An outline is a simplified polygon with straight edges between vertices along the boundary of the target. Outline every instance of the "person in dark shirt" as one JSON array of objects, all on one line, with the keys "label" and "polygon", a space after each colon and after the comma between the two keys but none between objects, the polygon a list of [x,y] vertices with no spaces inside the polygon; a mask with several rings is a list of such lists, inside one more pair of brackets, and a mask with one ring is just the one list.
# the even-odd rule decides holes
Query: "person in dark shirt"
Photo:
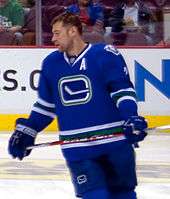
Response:
[{"label": "person in dark shirt", "polygon": [[104,41],[103,36],[104,31],[103,26],[104,16],[103,12],[103,8],[99,3],[95,3],[91,0],[78,0],[77,3],[68,6],[67,11],[68,11],[79,16],[81,23],[82,21],[83,29],[83,36],[85,41],[93,43],[100,42]]}]

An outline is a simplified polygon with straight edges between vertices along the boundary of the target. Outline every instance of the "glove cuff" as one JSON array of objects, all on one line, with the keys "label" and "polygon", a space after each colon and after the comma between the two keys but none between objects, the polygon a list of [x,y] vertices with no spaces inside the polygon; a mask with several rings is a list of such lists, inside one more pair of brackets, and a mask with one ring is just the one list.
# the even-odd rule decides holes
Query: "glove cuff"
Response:
[{"label": "glove cuff", "polygon": [[21,124],[17,124],[16,126],[16,130],[28,135],[29,135],[35,138],[38,132],[31,128]]}]

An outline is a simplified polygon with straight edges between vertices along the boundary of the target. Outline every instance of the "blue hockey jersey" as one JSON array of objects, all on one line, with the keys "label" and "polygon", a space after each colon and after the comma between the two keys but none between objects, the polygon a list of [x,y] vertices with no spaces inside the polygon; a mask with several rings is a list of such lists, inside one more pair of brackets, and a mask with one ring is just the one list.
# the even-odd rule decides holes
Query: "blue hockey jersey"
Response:
[{"label": "blue hockey jersey", "polygon": [[[122,56],[112,45],[97,44],[93,45],[89,43],[86,48],[79,55],[79,56],[72,60],[69,59],[66,53],[56,51],[47,56],[43,62],[42,67],[39,84],[38,95],[38,100],[34,105],[29,119],[31,122],[35,130],[40,131],[45,127],[57,116],[60,130],[59,133],[60,140],[66,141],[66,143],[61,145],[64,156],[69,160],[85,158],[89,156],[92,157],[103,152],[107,147],[108,145],[120,142],[125,139],[125,135],[111,136],[115,133],[122,133],[122,128],[121,127],[124,120],[133,115],[137,115],[136,97],[132,82],[130,80],[126,64]],[[94,140],[89,138],[101,136],[101,139]],[[83,142],[75,142],[75,140],[84,140]]]}]

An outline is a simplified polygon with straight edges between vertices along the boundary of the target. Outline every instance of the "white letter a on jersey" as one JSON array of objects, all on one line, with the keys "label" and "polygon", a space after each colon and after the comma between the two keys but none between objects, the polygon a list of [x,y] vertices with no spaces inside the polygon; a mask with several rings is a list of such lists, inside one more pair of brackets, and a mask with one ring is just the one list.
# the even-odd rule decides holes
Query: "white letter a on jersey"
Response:
[{"label": "white letter a on jersey", "polygon": [[80,70],[86,70],[86,62],[85,58],[83,58],[80,66]]}]

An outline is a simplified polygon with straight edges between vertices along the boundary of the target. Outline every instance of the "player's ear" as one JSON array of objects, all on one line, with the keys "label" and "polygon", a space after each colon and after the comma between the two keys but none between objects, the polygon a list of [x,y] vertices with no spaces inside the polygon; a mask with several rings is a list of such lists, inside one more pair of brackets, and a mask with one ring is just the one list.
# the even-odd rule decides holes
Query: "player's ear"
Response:
[{"label": "player's ear", "polygon": [[69,31],[71,35],[71,36],[75,36],[76,35],[78,31],[76,26],[71,26],[69,30]]}]

